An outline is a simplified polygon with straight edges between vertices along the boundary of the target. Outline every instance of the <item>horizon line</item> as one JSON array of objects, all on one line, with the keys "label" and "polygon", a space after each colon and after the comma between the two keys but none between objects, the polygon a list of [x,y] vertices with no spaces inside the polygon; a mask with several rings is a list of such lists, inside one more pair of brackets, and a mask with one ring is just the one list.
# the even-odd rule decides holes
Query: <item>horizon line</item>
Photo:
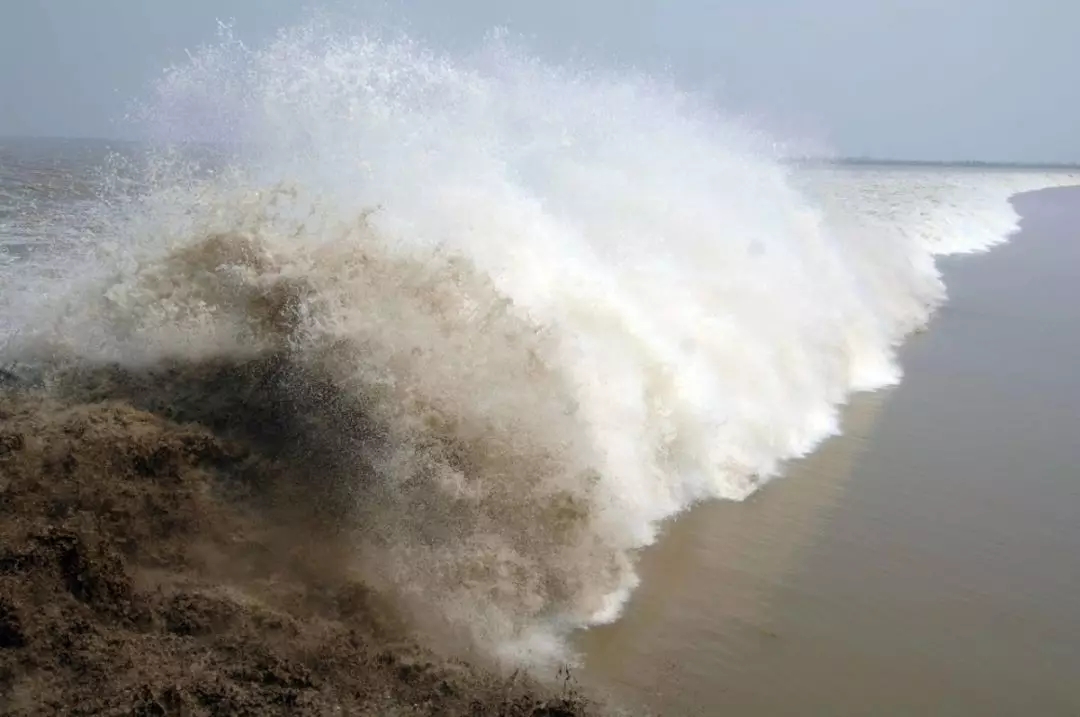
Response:
[{"label": "horizon line", "polygon": [[[957,166],[991,168],[1070,169],[1080,170],[1080,161],[1012,160],[977,159],[940,159],[883,157],[868,155],[832,156],[823,154],[782,158],[782,162],[794,164],[823,165],[928,166]],[[88,136],[38,135],[0,134],[0,141],[51,141],[138,144],[148,144],[147,140],[112,137]],[[222,144],[211,142],[190,142],[177,144],[208,145]]]}]

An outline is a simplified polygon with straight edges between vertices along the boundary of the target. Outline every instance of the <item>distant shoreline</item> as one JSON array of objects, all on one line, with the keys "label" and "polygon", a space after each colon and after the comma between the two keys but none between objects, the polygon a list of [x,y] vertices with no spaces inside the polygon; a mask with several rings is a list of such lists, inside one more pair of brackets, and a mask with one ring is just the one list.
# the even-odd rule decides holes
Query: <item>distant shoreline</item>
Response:
[{"label": "distant shoreline", "polygon": [[[984,160],[941,160],[864,157],[801,157],[782,160],[784,163],[804,167],[828,167],[833,166],[850,167],[869,166],[905,168],[957,168],[1019,170],[1073,170],[1080,171],[1080,162],[1019,162]],[[0,142],[85,143],[104,145],[143,145],[148,143],[143,140],[116,138],[0,135]],[[212,147],[215,143],[201,142],[189,142],[192,146]]]},{"label": "distant shoreline", "polygon": [[967,160],[946,161],[942,160],[891,159],[864,157],[853,157],[849,158],[799,158],[786,160],[786,163],[807,167],[850,166],[854,167],[867,166],[906,168],[957,168],[1019,170],[1080,170],[1080,163],[1058,162],[1018,162]]}]

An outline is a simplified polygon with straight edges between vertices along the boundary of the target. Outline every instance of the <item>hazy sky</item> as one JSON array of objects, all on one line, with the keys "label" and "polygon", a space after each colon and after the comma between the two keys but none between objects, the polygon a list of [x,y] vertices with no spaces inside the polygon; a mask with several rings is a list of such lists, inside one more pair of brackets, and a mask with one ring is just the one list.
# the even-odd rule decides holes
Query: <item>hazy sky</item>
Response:
[{"label": "hazy sky", "polygon": [[[471,45],[497,24],[526,36],[539,54],[558,60],[582,54],[594,61],[669,70],[684,86],[712,90],[731,111],[756,114],[769,126],[824,141],[843,154],[901,158],[1080,161],[1080,0],[409,0],[400,0],[389,13],[410,23],[415,33],[436,44]],[[114,121],[168,63],[181,60],[185,49],[213,39],[217,19],[235,18],[238,34],[251,41],[302,19],[305,8],[300,0],[0,0],[0,135],[117,136]],[[374,2],[333,0],[330,4],[370,14]]]}]

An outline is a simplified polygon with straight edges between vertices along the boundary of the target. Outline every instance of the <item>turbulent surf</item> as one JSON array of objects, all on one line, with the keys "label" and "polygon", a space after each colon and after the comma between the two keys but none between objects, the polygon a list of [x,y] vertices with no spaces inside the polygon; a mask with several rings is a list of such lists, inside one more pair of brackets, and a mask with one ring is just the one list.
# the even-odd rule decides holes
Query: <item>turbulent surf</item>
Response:
[{"label": "turbulent surf", "polygon": [[1005,200],[1026,181],[1007,176],[974,187],[960,174],[926,202],[892,176],[798,169],[771,140],[718,113],[706,100],[643,77],[545,65],[496,36],[472,56],[441,55],[404,38],[336,34],[317,23],[283,32],[265,46],[249,48],[228,34],[162,75],[151,98],[131,114],[152,149],[115,158],[102,171],[98,198],[80,206],[74,239],[5,269],[2,357],[10,375],[73,401],[109,399],[262,446],[345,527],[351,565],[426,633],[518,666],[568,659],[566,638],[574,629],[614,619],[635,585],[634,552],[654,541],[661,522],[704,498],[742,499],[837,429],[839,408],[851,393],[899,380],[895,349],[946,297],[934,256],[988,247],[1011,232],[1015,219]]}]

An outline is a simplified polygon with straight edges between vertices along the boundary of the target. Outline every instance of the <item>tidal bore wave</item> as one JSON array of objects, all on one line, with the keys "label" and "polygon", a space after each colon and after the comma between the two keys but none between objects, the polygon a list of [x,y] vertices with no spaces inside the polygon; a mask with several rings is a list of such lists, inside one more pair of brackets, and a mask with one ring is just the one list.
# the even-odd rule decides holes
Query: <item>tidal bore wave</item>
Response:
[{"label": "tidal bore wave", "polygon": [[[348,534],[349,561],[368,583],[394,596],[413,625],[514,665],[566,659],[566,636],[576,628],[614,619],[636,582],[633,553],[653,540],[660,522],[704,498],[741,499],[837,429],[837,411],[850,394],[898,381],[895,349],[945,297],[933,255],[955,245],[953,228],[890,216],[860,221],[854,203],[820,202],[764,140],[718,115],[702,101],[642,78],[548,67],[494,40],[475,56],[437,56],[409,41],[335,35],[315,24],[283,33],[265,48],[249,49],[228,35],[165,74],[137,118],[160,147],[137,172],[126,166],[97,210],[98,231],[84,243],[20,272],[5,288],[2,358],[15,374],[69,403],[115,401],[255,447],[303,489],[293,497]],[[985,245],[1004,236],[1014,222],[1003,193],[991,210]],[[189,149],[199,143],[229,150],[198,160]]]}]

